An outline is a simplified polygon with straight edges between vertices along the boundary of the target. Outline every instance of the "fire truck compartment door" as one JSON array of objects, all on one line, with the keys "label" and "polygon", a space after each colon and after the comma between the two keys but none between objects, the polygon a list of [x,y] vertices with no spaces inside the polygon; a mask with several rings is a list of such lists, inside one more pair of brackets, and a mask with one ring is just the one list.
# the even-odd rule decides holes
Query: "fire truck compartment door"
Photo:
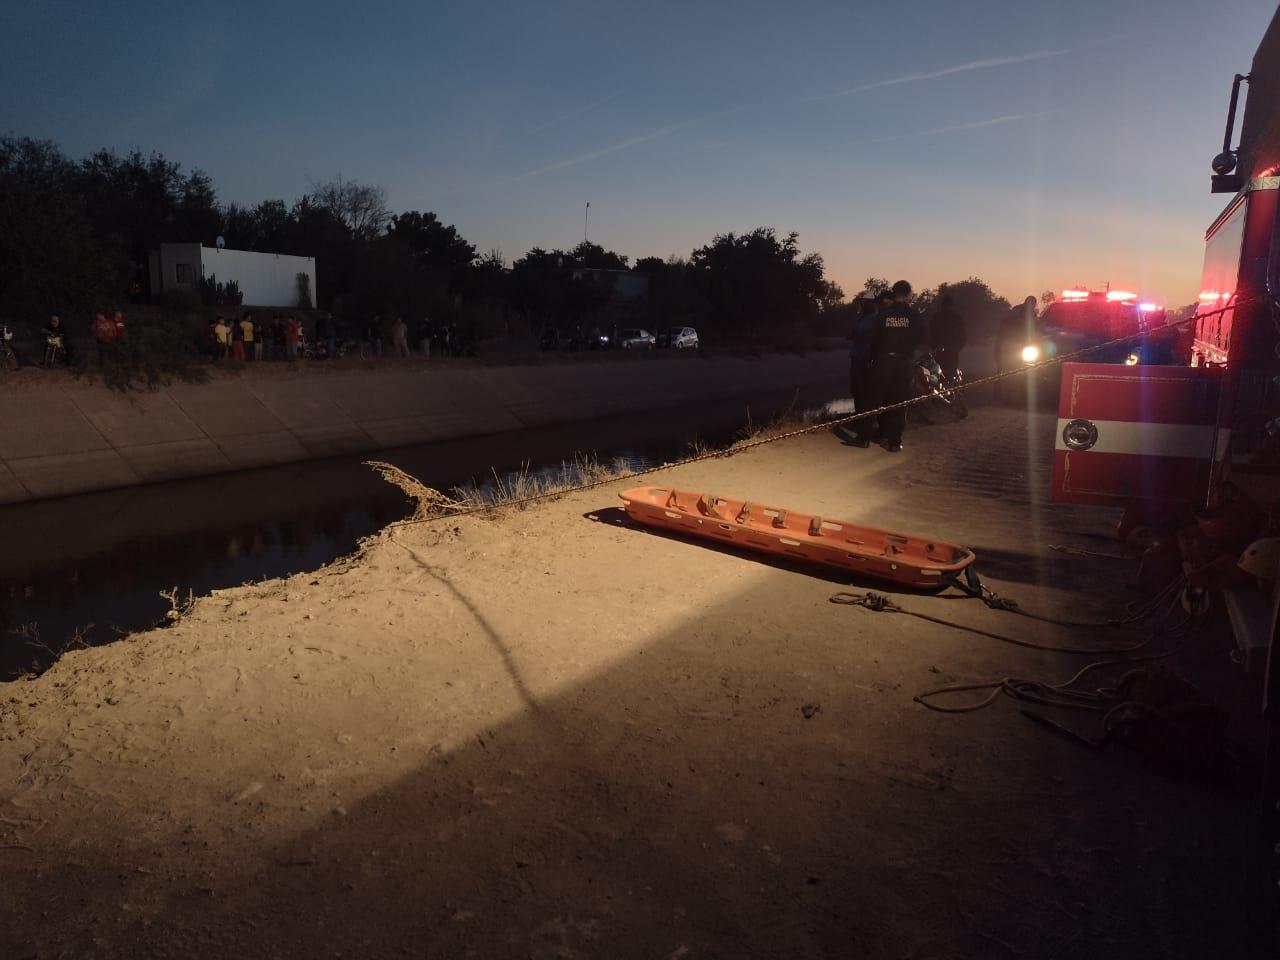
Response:
[{"label": "fire truck compartment door", "polygon": [[1225,458],[1230,432],[1218,429],[1220,371],[1214,368],[1173,366],[1064,363],[1053,464],[1052,497],[1057,501],[1120,506],[1136,501],[1203,503],[1207,492],[1212,466]]}]

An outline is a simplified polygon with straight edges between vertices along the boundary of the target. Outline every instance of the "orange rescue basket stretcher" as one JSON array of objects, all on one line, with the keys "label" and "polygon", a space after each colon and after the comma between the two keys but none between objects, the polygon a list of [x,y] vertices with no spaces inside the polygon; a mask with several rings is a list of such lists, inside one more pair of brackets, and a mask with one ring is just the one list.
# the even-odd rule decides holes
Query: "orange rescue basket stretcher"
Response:
[{"label": "orange rescue basket stretcher", "polygon": [[708,494],[656,487],[636,487],[620,493],[627,515],[638,523],[788,559],[813,563],[914,588],[937,589],[951,584],[974,562],[975,554],[966,548],[935,539],[887,531],[838,520]]}]

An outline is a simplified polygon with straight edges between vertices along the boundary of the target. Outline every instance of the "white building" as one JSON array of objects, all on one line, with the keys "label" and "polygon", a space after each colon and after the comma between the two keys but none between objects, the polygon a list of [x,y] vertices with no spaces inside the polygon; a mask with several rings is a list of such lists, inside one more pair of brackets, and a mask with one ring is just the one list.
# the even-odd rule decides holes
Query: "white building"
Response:
[{"label": "white building", "polygon": [[261,253],[203,246],[198,243],[163,244],[149,255],[151,293],[156,299],[172,291],[186,292],[198,299],[201,278],[214,277],[219,284],[235,279],[243,295],[243,305],[263,307],[302,307],[300,273],[306,276],[306,289],[314,306],[316,293],[316,271],[314,258],[271,253]]}]

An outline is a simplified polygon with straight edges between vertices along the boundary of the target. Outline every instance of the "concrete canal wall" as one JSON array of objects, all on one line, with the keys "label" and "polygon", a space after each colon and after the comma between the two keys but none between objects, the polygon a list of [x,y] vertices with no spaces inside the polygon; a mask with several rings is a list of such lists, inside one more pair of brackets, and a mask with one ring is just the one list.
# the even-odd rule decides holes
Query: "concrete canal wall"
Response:
[{"label": "concrete canal wall", "polygon": [[846,380],[848,363],[842,350],[803,355],[778,355],[750,358],[673,355],[515,366],[386,365],[373,369],[333,370],[273,369],[238,377],[223,374],[204,384],[174,384],[154,392],[126,394],[69,379],[29,386],[18,383],[0,389],[0,408],[6,412],[0,432],[0,505],[383,449],[558,424],[604,416],[670,408]]}]

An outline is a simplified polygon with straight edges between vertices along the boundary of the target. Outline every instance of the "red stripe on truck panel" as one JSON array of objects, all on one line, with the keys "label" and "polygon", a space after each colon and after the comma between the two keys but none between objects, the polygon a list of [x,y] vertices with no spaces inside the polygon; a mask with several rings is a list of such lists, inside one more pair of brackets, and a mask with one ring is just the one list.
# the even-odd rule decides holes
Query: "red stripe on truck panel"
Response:
[{"label": "red stripe on truck panel", "polygon": [[1127,366],[1115,364],[1081,364],[1069,363],[1064,365],[1058,415],[1071,419],[1083,419],[1195,425],[1210,425],[1217,422],[1220,377],[1217,370],[1172,366]]},{"label": "red stripe on truck panel", "polygon": [[1054,454],[1053,499],[1066,502],[1112,505],[1135,500],[1175,501],[1197,503],[1203,500],[1209,479],[1210,463],[1206,458],[1158,457],[1127,454],[1105,454],[1056,450]]}]

